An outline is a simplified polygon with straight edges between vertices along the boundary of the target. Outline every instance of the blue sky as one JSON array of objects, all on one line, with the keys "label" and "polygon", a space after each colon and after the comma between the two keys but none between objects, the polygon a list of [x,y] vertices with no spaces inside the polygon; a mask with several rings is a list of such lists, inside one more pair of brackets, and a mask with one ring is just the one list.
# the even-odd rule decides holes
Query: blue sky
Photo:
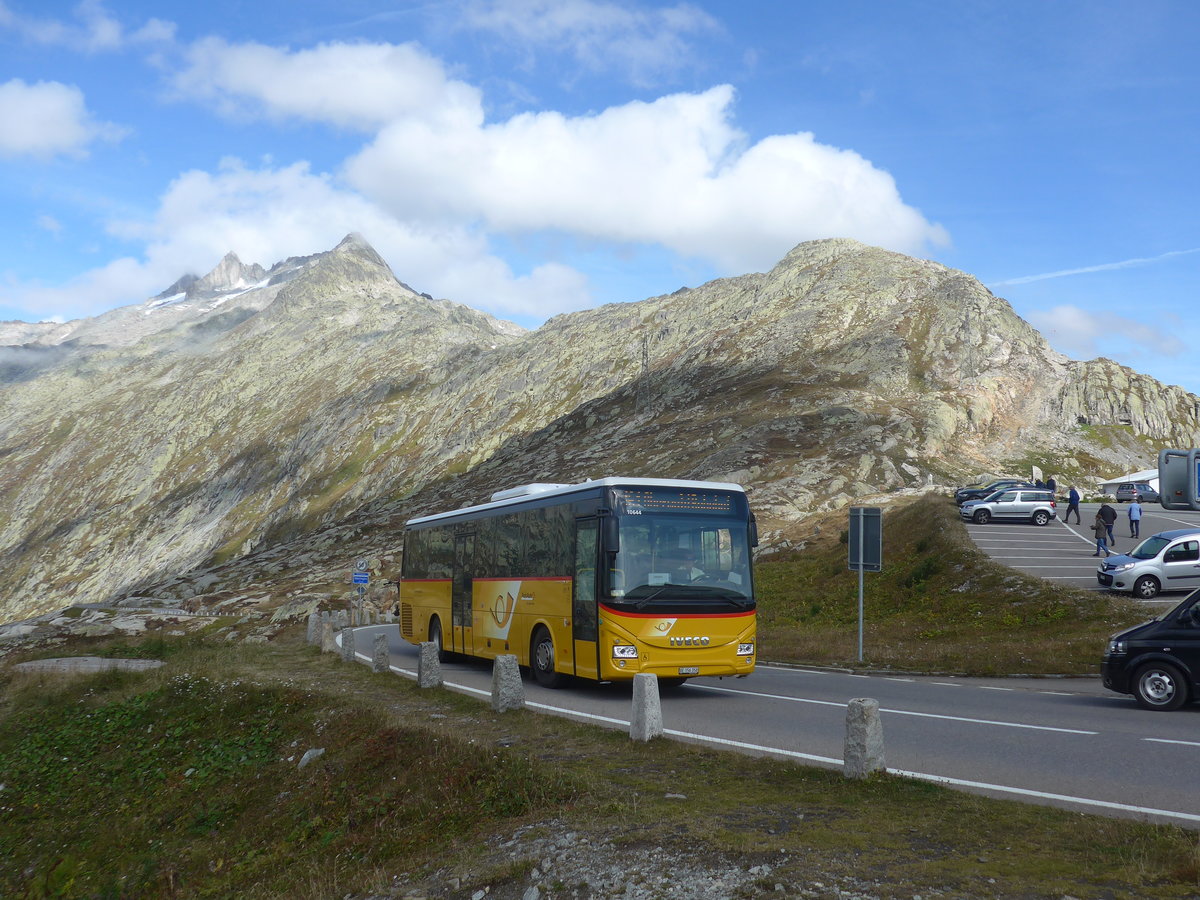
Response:
[{"label": "blue sky", "polygon": [[405,283],[533,327],[558,312],[661,294],[721,276],[766,270],[801,240],[844,236],[944,263],[978,277],[1073,359],[1102,355],[1200,394],[1196,289],[1200,284],[1200,100],[1200,3],[1073,0],[636,3],[617,0],[462,0],[458,2],[82,2],[0,0],[0,319],[72,319],[148,298],[188,271],[204,274],[229,250],[260,264],[331,248],[350,230],[364,233]]}]

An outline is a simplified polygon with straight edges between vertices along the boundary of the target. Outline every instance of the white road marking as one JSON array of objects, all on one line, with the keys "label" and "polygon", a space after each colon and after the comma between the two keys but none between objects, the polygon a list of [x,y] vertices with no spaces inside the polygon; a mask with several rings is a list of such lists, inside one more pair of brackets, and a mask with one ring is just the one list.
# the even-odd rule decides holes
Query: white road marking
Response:
[{"label": "white road marking", "polygon": [[1187,746],[1200,747],[1200,742],[1185,741],[1154,738],[1143,738],[1144,741],[1169,744],[1182,745]]},{"label": "white road marking", "polygon": [[[1086,735],[1095,735],[1099,732],[1010,722],[920,712],[881,707],[879,712],[916,717],[1042,731]],[[845,708],[846,704],[842,702],[826,701],[804,698],[704,685],[691,685],[694,689],[780,700],[789,702]],[[947,683],[947,686],[962,686]]]}]

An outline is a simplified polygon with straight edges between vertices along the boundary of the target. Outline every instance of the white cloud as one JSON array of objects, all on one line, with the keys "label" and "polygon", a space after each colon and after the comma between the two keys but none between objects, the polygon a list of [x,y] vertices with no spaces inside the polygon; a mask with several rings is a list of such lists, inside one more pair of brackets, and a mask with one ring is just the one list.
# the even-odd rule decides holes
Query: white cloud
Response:
[{"label": "white cloud", "polygon": [[747,147],[747,137],[731,123],[734,89],[723,85],[699,94],[676,94],[648,103],[632,103],[573,119],[554,112],[523,114],[499,124],[477,127],[466,120],[458,130],[432,127],[428,122],[410,118],[387,125],[372,144],[346,164],[350,182],[398,216],[479,218],[501,232],[524,232],[555,229],[599,240],[660,244],[687,256],[707,258],[731,273],[770,266],[799,241],[821,237],[851,237],[897,250],[914,251],[946,241],[946,233],[903,202],[892,178],[855,153],[820,144],[808,133],[770,137]]},{"label": "white cloud", "polygon": [[554,112],[525,113],[502,122],[486,124],[479,90],[449,77],[441,63],[413,45],[329,44],[294,52],[257,44],[232,44],[210,38],[189,50],[187,68],[173,81],[181,94],[206,100],[225,110],[379,130],[373,142],[346,164],[349,183],[400,221],[441,228],[479,222],[495,231],[514,234],[554,230],[593,240],[662,245],[685,255],[713,261],[729,273],[770,266],[799,241],[822,237],[851,237],[896,250],[914,252],[948,240],[944,230],[904,203],[891,176],[854,152],[819,144],[810,132],[773,136],[752,144],[733,123],[734,89],[728,85],[612,107],[595,114],[571,117]]},{"label": "white cloud", "polygon": [[624,70],[635,82],[645,83],[655,77],[694,64],[697,57],[689,43],[692,37],[721,31],[719,23],[703,10],[686,3],[655,9],[591,0],[490,0],[470,3],[463,9],[463,26],[495,33],[504,39],[506,45],[567,52],[580,64],[592,71]]},{"label": "white cloud", "polygon": [[0,26],[13,30],[32,43],[65,47],[87,53],[121,50],[130,45],[169,42],[174,38],[175,24],[154,17],[130,31],[97,0],[83,0],[74,8],[75,22],[66,22],[56,19],[40,19],[15,13],[0,1]]},{"label": "white cloud", "polygon": [[991,283],[987,287],[994,288],[1017,285],[1077,275],[1119,270],[1149,265],[1177,257],[1200,253],[1200,247],[1182,250],[1170,251],[1150,258],[1133,258],[1120,261],[1013,278]]},{"label": "white cloud", "polygon": [[1186,348],[1185,343],[1177,337],[1138,320],[1102,311],[1087,311],[1071,305],[1060,305],[1048,310],[1028,312],[1029,320],[1055,348],[1075,358],[1090,359],[1106,353],[1110,355],[1159,357],[1180,355]]},{"label": "white cloud", "polygon": [[146,243],[143,259],[122,258],[88,272],[64,286],[7,285],[0,293],[0,303],[23,309],[35,317],[92,315],[111,307],[139,302],[155,294],[186,273],[204,274],[231,249],[244,261],[270,265],[286,257],[332,249],[349,231],[361,232],[389,263],[398,277],[416,289],[502,315],[543,316],[588,305],[590,298],[583,275],[567,267],[551,264],[517,277],[505,262],[491,254],[484,237],[461,226],[439,228],[417,227],[399,222],[361,196],[338,188],[327,175],[313,174],[303,162],[279,169],[251,169],[231,158],[215,173],[191,170],[177,178],[166,191],[153,220],[113,222],[109,231],[124,239]]},{"label": "white cloud", "polygon": [[112,124],[95,121],[87,110],[83,93],[76,87],[56,82],[40,82],[28,84],[18,78],[0,85],[0,156],[48,158],[60,154],[83,155],[88,145],[97,140],[115,140],[124,135],[124,130]]},{"label": "white cloud", "polygon": [[37,217],[36,223],[39,228],[50,233],[56,237],[60,236],[62,229],[61,223],[54,217],[48,214],[42,214]]},{"label": "white cloud", "polygon": [[464,127],[456,122],[460,117],[477,126],[483,115],[478,90],[448,77],[441,62],[414,45],[324,43],[312,49],[292,52],[256,43],[230,44],[218,38],[209,38],[192,45],[186,53],[187,67],[172,78],[178,94],[211,102],[226,115],[265,115],[270,118],[294,118],[329,123],[342,127],[372,130],[391,120],[414,116],[431,124],[446,118],[448,127]]}]

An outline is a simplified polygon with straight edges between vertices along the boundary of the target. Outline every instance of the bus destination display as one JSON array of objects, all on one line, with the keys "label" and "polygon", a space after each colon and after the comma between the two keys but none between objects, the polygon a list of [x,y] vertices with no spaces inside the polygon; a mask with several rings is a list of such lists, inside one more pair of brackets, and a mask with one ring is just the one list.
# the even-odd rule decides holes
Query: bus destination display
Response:
[{"label": "bus destination display", "polygon": [[686,489],[664,488],[642,488],[638,489],[614,489],[617,512],[636,515],[646,512],[683,512],[728,515],[734,512],[733,495],[726,492],[709,492]]}]

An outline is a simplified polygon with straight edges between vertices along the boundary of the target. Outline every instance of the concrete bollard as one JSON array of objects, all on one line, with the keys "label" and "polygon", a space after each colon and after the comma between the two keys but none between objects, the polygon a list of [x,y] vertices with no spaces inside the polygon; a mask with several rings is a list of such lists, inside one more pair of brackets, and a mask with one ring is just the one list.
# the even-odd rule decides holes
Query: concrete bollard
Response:
[{"label": "concrete bollard", "polygon": [[844,773],[847,778],[865,778],[875,771],[886,771],[882,726],[879,714],[879,702],[873,699],[860,698],[850,700],[847,706],[845,743],[844,748]]},{"label": "concrete bollard", "polygon": [[357,604],[353,604],[350,610],[350,619],[349,624],[353,627],[361,624],[359,620],[359,612]]},{"label": "concrete bollard", "polygon": [[372,663],[372,671],[376,673],[385,673],[390,670],[390,666],[389,662],[390,658],[387,636],[384,634],[380,634],[375,637],[373,644]]},{"label": "concrete bollard", "polygon": [[633,707],[630,726],[630,736],[632,740],[645,742],[663,735],[663,724],[657,676],[649,673],[642,673],[634,676],[633,683]]},{"label": "concrete bollard", "polygon": [[437,644],[433,642],[421,642],[419,648],[417,683],[419,688],[439,687],[443,683],[437,649]]},{"label": "concrete bollard", "polygon": [[348,627],[342,631],[341,657],[343,662],[351,662],[355,661],[355,629]]},{"label": "concrete bollard", "polygon": [[495,712],[503,712],[516,709],[523,709],[525,705],[525,697],[517,657],[511,654],[503,654],[496,657],[494,661],[491,690],[491,699],[492,707]]},{"label": "concrete bollard", "polygon": [[307,621],[306,642],[311,645],[318,643],[318,638],[320,622],[318,611],[314,611],[309,614]]},{"label": "concrete bollard", "polygon": [[332,621],[326,621],[322,623],[321,642],[321,648],[322,652],[333,652],[338,649],[334,639],[334,631]]}]

